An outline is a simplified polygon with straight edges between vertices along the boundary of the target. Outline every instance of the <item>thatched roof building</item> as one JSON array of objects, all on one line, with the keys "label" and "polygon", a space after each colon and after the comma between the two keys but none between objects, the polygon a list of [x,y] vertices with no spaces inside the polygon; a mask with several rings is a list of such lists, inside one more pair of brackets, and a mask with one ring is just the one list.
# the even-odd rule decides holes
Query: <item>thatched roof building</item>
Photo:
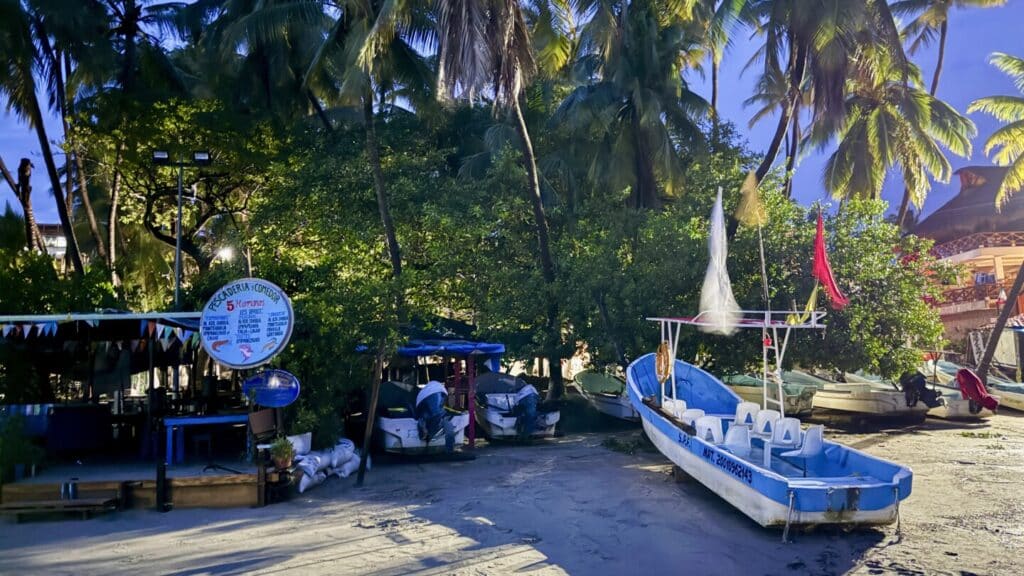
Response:
[{"label": "thatched roof building", "polygon": [[954,172],[960,177],[961,189],[957,195],[914,227],[914,234],[932,239],[939,245],[977,233],[1008,232],[1024,232],[1024,195],[1017,195],[1010,198],[1000,211],[996,209],[995,200],[996,193],[1008,168],[992,166],[968,166]]}]

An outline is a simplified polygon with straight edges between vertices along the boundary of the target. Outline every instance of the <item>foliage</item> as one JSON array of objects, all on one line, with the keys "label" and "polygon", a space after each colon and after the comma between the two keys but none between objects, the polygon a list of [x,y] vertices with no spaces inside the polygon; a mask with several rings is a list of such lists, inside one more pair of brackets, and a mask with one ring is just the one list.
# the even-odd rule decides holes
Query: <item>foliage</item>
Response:
[{"label": "foliage", "polygon": [[43,460],[43,451],[24,435],[24,421],[19,415],[0,420],[0,484],[12,478],[14,465],[26,465],[37,464]]},{"label": "foliage", "polygon": [[278,436],[270,446],[270,456],[276,461],[290,461],[295,455],[294,447],[289,439],[284,436]]},{"label": "foliage", "polygon": [[989,136],[986,142],[985,153],[991,155],[996,164],[1009,167],[996,195],[996,206],[1000,207],[1008,201],[1011,195],[1024,189],[1024,59],[1001,53],[994,53],[990,59],[993,64],[1010,77],[1022,96],[992,96],[975,100],[968,109],[969,112],[984,112],[1007,124]]}]

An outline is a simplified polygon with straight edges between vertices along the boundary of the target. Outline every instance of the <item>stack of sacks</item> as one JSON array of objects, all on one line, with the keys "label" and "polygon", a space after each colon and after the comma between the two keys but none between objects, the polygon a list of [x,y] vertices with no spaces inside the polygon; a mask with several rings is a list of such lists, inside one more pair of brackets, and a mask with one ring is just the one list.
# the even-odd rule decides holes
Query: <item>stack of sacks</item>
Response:
[{"label": "stack of sacks", "polygon": [[[323,482],[327,476],[334,475],[344,478],[349,476],[358,469],[360,461],[360,453],[352,441],[342,438],[333,449],[305,453],[296,457],[298,469],[302,471],[303,475],[299,482],[298,491],[303,494],[306,490]],[[367,462],[367,468],[370,469],[370,461],[368,457]]]}]

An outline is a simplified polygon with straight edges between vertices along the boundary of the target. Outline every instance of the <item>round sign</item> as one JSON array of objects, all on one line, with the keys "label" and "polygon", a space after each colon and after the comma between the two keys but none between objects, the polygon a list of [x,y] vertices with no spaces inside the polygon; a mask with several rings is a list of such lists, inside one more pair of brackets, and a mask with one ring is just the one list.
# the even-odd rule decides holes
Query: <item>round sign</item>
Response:
[{"label": "round sign", "polygon": [[200,323],[200,335],[205,350],[216,361],[231,368],[242,369],[258,366],[268,361],[285,347],[292,332],[294,315],[290,300],[278,286],[262,279],[246,278],[227,284],[216,292],[204,306]]},{"label": "round sign", "polygon": [[292,373],[279,369],[272,369],[263,371],[248,379],[242,384],[243,394],[247,397],[253,398],[256,404],[270,408],[279,408],[287,406],[296,400],[299,394],[300,388],[299,380]]}]

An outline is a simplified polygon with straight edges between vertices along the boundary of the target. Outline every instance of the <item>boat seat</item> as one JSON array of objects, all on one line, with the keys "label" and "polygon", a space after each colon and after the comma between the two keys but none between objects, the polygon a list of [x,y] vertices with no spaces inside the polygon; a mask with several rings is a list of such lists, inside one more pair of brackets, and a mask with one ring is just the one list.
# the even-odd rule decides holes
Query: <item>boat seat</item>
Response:
[{"label": "boat seat", "polygon": [[802,470],[805,477],[807,469],[806,466],[808,459],[818,456],[822,453],[824,448],[823,439],[824,425],[815,425],[809,427],[804,436],[803,442],[799,449],[785,452],[779,455],[785,458],[798,458],[802,460],[803,464]]},{"label": "boat seat", "polygon": [[750,428],[754,426],[758,412],[760,411],[760,406],[753,402],[739,402],[737,406],[735,415],[734,424]]},{"label": "boat seat", "polygon": [[698,418],[695,426],[698,437],[707,442],[718,445],[723,444],[723,424],[721,418],[714,416],[705,415]]},{"label": "boat seat", "polygon": [[722,447],[731,453],[740,457],[744,458],[748,457],[751,451],[750,430],[747,426],[739,425],[734,425],[729,427],[725,435],[725,439]]},{"label": "boat seat", "polygon": [[771,441],[773,447],[794,449],[801,445],[801,424],[799,419],[787,417],[779,420],[774,429]]},{"label": "boat seat", "polygon": [[676,399],[665,397],[662,403],[662,409],[667,413],[677,419],[681,419],[683,414],[687,409],[686,402],[681,399]]},{"label": "boat seat", "polygon": [[774,430],[778,422],[781,418],[781,414],[777,410],[761,409],[756,415],[754,427],[752,431],[752,436],[765,440],[769,440],[773,437]]},{"label": "boat seat", "polygon": [[696,421],[700,418],[705,416],[704,410],[700,409],[687,409],[680,416],[679,420],[688,426],[695,427]]}]

